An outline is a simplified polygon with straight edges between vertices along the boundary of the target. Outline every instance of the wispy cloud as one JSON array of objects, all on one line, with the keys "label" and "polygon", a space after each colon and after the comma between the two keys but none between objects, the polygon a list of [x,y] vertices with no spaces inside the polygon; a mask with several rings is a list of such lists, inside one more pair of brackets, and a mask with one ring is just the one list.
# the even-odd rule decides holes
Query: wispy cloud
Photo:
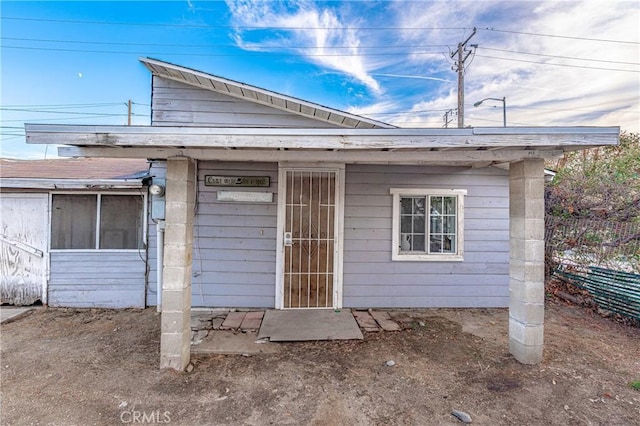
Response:
[{"label": "wispy cloud", "polygon": [[[346,19],[339,17],[335,10],[319,6],[309,1],[298,1],[285,4],[253,0],[243,0],[241,1],[227,1],[233,22],[236,26],[235,39],[239,46],[247,49],[268,51],[277,45],[278,50],[286,48],[298,53],[320,66],[339,71],[356,79],[378,94],[381,90],[380,85],[371,75],[364,56],[360,55],[361,40],[357,30],[358,24],[357,19]],[[269,27],[274,29],[279,36],[265,35],[257,41],[249,39],[256,27]]]}]

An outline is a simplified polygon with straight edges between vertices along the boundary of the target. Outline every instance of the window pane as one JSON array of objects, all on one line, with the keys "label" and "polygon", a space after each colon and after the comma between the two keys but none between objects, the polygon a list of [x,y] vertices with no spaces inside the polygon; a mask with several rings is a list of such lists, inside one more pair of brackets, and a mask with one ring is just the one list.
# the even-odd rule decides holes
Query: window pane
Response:
[{"label": "window pane", "polygon": [[401,214],[404,215],[410,215],[412,212],[412,199],[410,198],[401,198]]},{"label": "window pane", "polygon": [[425,247],[426,231],[425,227],[426,219],[425,214],[427,197],[422,196],[420,197],[400,197],[400,209],[401,213],[400,218],[400,251],[407,252],[425,252]]},{"label": "window pane", "polygon": [[101,198],[100,249],[137,249],[142,247],[142,226],[143,222],[142,213],[142,197],[138,196],[124,195],[103,195]]},{"label": "window pane", "polygon": [[442,242],[441,237],[440,235],[434,236],[432,235],[430,238],[430,252],[435,253],[441,253],[442,251]]},{"label": "window pane", "polygon": [[422,198],[413,198],[414,204],[413,214],[416,215],[424,215],[425,213],[425,198],[420,197]]},{"label": "window pane", "polygon": [[444,197],[444,214],[456,215],[456,197]]},{"label": "window pane", "polygon": [[413,237],[413,244],[412,251],[419,251],[424,252],[425,250],[425,236],[423,235],[417,235],[416,233]]},{"label": "window pane", "polygon": [[431,220],[431,227],[430,232],[433,233],[441,233],[442,231],[442,221],[441,217],[437,216],[436,217],[432,216],[430,222]]},{"label": "window pane", "polygon": [[443,218],[444,220],[444,233],[453,234],[456,232],[456,217],[454,216],[447,216]]},{"label": "window pane", "polygon": [[429,239],[430,243],[429,248],[431,253],[456,253],[457,249],[455,243],[457,236],[457,201],[456,197],[440,196],[434,196],[430,198],[431,207],[430,210],[430,235]]},{"label": "window pane", "polygon": [[442,208],[442,201],[443,197],[439,197],[433,196],[434,197],[430,197],[431,210],[431,214],[434,215],[438,215],[442,214],[443,209]]},{"label": "window pane", "polygon": [[413,232],[415,233],[424,235],[425,233],[425,217],[423,216],[415,216],[413,219]]},{"label": "window pane", "polygon": [[404,233],[411,233],[412,231],[412,217],[410,216],[402,216],[401,219],[401,232]]},{"label": "window pane", "polygon": [[96,241],[96,217],[97,195],[78,195],[52,194],[52,203],[51,246],[54,249],[95,249]]},{"label": "window pane", "polygon": [[451,235],[449,236],[445,236],[444,239],[444,251],[448,253],[456,253],[456,240],[455,235]]},{"label": "window pane", "polygon": [[402,251],[411,251],[412,243],[412,238],[410,234],[401,234],[400,243],[401,252]]}]

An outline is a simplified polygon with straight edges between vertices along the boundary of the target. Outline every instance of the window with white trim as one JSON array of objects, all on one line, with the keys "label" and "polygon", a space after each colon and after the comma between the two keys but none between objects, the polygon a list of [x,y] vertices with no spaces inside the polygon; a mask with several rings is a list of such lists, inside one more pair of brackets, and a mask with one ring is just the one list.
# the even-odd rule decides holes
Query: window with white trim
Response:
[{"label": "window with white trim", "polygon": [[143,248],[144,210],[144,196],[137,194],[94,194],[52,194],[51,204],[52,208],[51,219],[51,249],[72,250],[137,250]]},{"label": "window with white trim", "polygon": [[467,190],[455,189],[448,190],[440,189],[392,188],[390,191],[393,197],[393,242],[392,260],[458,261],[463,260],[463,250],[464,198]]}]

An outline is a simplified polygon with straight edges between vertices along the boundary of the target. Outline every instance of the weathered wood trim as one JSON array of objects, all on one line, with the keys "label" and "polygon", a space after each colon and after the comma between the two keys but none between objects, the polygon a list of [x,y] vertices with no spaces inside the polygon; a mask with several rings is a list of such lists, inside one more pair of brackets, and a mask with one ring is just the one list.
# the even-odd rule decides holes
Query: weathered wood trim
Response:
[{"label": "weathered wood trim", "polygon": [[172,127],[156,126],[86,126],[25,124],[27,142],[35,144],[60,144],[90,146],[127,146],[205,148],[236,148],[323,149],[364,150],[376,149],[475,148],[508,147],[549,147],[607,145],[618,144],[619,128],[519,128],[506,133],[496,133],[487,128],[476,134],[476,129],[360,129],[251,128]]},{"label": "weathered wood trim", "polygon": [[237,150],[213,149],[139,148],[115,147],[111,148],[97,147],[59,147],[58,154],[63,157],[111,157],[165,159],[177,156],[185,156],[202,160],[266,162],[313,162],[332,163],[339,162],[348,163],[393,164],[470,165],[476,162],[489,163],[503,163],[535,158],[546,159],[552,159],[562,157],[562,150],[514,149],[495,151],[482,150],[434,151],[423,150],[417,151],[334,151],[314,150],[296,151],[274,150]]},{"label": "weathered wood trim", "polygon": [[46,189],[122,189],[143,188],[142,179],[132,179],[128,180],[120,179],[95,179],[91,180],[77,179],[40,179],[18,178],[0,178],[0,188]]}]

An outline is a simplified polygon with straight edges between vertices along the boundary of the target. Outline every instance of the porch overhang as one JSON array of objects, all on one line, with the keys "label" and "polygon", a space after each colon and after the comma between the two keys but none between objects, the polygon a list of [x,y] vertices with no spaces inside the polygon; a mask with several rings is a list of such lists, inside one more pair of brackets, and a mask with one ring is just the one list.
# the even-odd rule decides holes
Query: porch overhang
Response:
[{"label": "porch overhang", "polygon": [[236,161],[298,161],[397,164],[487,165],[508,163],[528,159],[542,159],[557,158],[567,151],[618,144],[619,127],[540,127],[437,129],[319,129],[297,128],[221,128],[199,127],[121,126],[98,126],[26,124],[27,143],[71,145],[59,148],[59,154],[64,157],[107,157],[164,159],[179,156],[205,160]]}]

